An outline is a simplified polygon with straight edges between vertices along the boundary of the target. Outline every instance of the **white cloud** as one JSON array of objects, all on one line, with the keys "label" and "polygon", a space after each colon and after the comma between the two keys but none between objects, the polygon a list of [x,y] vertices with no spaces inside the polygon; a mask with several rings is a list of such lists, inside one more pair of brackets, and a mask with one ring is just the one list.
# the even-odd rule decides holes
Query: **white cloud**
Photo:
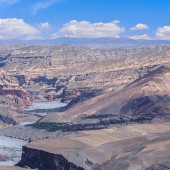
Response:
[{"label": "white cloud", "polygon": [[170,40],[170,26],[162,26],[164,27],[159,27],[156,31],[156,38],[159,39],[166,40]]},{"label": "white cloud", "polygon": [[141,30],[148,29],[148,25],[140,23],[135,26],[130,29],[132,30]]},{"label": "white cloud", "polygon": [[44,0],[35,4],[34,5],[31,10],[31,13],[34,15],[38,13],[39,11],[40,10],[45,9],[53,5],[54,4],[58,3],[64,0]]},{"label": "white cloud", "polygon": [[39,33],[39,31],[37,29],[30,25],[26,23],[25,23],[23,19],[12,18],[8,18],[6,19],[0,19],[0,38],[3,39],[30,39],[28,38],[32,39],[33,37],[36,38],[37,38],[37,37]]},{"label": "white cloud", "polygon": [[141,35],[135,35],[128,37],[135,40],[141,40],[139,39],[144,40],[150,40],[151,39],[148,34],[145,34]]},{"label": "white cloud", "polygon": [[45,28],[46,29],[51,27],[51,25],[47,22],[42,22],[44,23],[40,23],[41,28]]},{"label": "white cloud", "polygon": [[117,20],[107,23],[100,22],[98,23],[91,23],[87,21],[80,21],[80,22],[76,20],[73,20],[69,22],[65,24],[64,24],[63,28],[60,29],[57,33],[53,34],[53,38],[62,37],[76,37],[74,38],[83,37],[91,38],[106,37],[116,37],[118,38],[122,32],[124,32],[125,29],[119,25],[119,21]]}]

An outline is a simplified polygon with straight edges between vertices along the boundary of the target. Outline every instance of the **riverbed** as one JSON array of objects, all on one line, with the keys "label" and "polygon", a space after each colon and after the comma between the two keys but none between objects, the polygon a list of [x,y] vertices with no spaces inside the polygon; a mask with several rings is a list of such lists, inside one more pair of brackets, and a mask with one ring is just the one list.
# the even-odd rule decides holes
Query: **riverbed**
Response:
[{"label": "riverbed", "polygon": [[[22,151],[22,146],[26,145],[28,142],[21,140],[13,138],[2,136],[0,136],[0,155],[8,159],[5,161],[0,161],[0,166],[13,166],[17,164],[21,159]],[[58,100],[59,101],[55,101],[37,102],[33,102],[33,104],[26,110],[29,111],[48,109],[53,109],[66,106],[68,104],[64,103],[63,103]],[[28,121],[24,122],[19,122],[20,125],[23,126],[31,124],[36,122],[29,121],[31,122]]]},{"label": "riverbed", "polygon": [[33,103],[30,107],[25,110],[30,111],[37,110],[50,109],[54,109],[66,106],[67,104],[68,103],[63,103],[59,101],[49,101],[45,102],[33,102]]},{"label": "riverbed", "polygon": [[5,161],[0,161],[0,166],[13,166],[18,163],[21,159],[22,151],[22,146],[26,145],[28,142],[21,140],[8,137],[2,136],[0,136],[0,155],[1,155],[7,158],[7,160]]}]

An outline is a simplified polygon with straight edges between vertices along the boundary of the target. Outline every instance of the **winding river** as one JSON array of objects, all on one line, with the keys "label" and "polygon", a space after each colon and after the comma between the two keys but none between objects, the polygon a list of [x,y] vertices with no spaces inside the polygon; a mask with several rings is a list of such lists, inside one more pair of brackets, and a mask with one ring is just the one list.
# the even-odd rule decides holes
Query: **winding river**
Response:
[{"label": "winding river", "polygon": [[[0,166],[12,166],[16,164],[21,160],[22,150],[22,146],[26,145],[29,142],[21,140],[9,137],[1,136],[0,137],[0,155],[1,155],[8,159],[5,161],[0,161]],[[29,111],[43,109],[53,109],[66,106],[68,104],[58,101],[53,101],[49,102],[36,102],[31,105],[27,110]],[[19,122],[20,125],[23,126],[34,123],[35,122]]]}]

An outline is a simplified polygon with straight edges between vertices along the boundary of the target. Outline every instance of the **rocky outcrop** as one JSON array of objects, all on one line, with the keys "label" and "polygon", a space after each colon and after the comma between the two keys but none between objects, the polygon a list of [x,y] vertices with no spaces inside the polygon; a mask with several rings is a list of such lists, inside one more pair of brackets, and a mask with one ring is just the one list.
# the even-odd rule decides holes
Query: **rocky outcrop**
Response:
[{"label": "rocky outcrop", "polygon": [[62,97],[61,95],[62,99],[61,102],[68,103],[67,108],[71,107],[80,102],[83,102],[98,95],[102,93],[102,90],[93,89],[87,88],[81,88],[79,89],[65,89],[63,92]]},{"label": "rocky outcrop", "polygon": [[7,115],[0,115],[0,121],[6,124],[11,125],[16,125],[17,123],[13,118]]},{"label": "rocky outcrop", "polygon": [[17,107],[25,107],[29,106],[32,102],[32,100],[30,96],[26,90],[25,90],[20,86],[20,82],[18,82],[17,78],[11,75],[7,72],[3,71],[5,70],[0,70],[0,100],[0,104],[7,105],[9,105]]},{"label": "rocky outcrop", "polygon": [[44,83],[48,85],[50,85],[54,87],[55,87],[55,86],[57,79],[58,78],[52,78],[50,79],[49,77],[49,79],[45,76],[40,76],[34,79],[31,80],[37,83]]},{"label": "rocky outcrop", "polygon": [[[22,158],[18,166],[25,167],[23,166],[28,166],[32,168],[37,168],[41,170],[56,170],[60,169],[69,170],[67,169],[76,170],[111,170],[115,169],[116,170],[121,169],[125,170],[138,169],[145,169],[150,166],[157,163],[161,159],[168,160],[170,154],[169,149],[170,139],[169,135],[170,133],[169,129],[169,125],[157,124],[148,125],[142,126],[144,125],[132,125],[124,127],[115,128],[111,128],[103,130],[95,131],[86,131],[80,134],[76,133],[71,135],[60,138],[54,139],[38,140],[30,143],[26,146],[23,147],[23,151]],[[164,166],[165,164],[168,168],[168,164],[164,162]]]},{"label": "rocky outcrop", "polygon": [[0,96],[1,96],[5,99],[1,101],[0,102],[0,103],[5,104],[11,104],[16,107],[27,107],[31,105],[32,101],[31,97],[29,95],[26,91],[19,87],[14,86],[4,87],[1,86],[0,91]]},{"label": "rocky outcrop", "polygon": [[63,155],[59,155],[51,153],[46,152],[46,151],[29,148],[28,148],[24,146],[23,149],[22,159],[20,163],[16,165],[19,166],[24,167],[25,165],[28,166],[33,169],[37,168],[40,170],[61,170],[59,169],[66,170],[84,170],[84,168],[79,167],[74,164],[73,163],[68,161]]},{"label": "rocky outcrop", "polygon": [[14,77],[16,77],[20,86],[22,86],[26,84],[26,77],[23,75],[17,75]]}]

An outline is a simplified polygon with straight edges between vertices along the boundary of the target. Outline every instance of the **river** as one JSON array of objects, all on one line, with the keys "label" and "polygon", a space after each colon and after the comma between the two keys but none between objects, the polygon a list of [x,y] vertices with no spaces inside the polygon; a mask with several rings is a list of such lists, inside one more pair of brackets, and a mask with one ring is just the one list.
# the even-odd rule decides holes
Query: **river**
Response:
[{"label": "river", "polygon": [[63,107],[67,105],[66,103],[63,103],[59,101],[48,101],[46,102],[35,102],[27,109],[25,110],[29,111],[38,110],[49,109],[53,109]]},{"label": "river", "polygon": [[1,155],[6,157],[8,159],[5,161],[0,161],[0,166],[12,166],[16,164],[21,160],[22,150],[22,146],[26,145],[28,142],[21,140],[8,137],[2,136],[0,136],[0,153]]},{"label": "river", "polygon": [[[0,166],[12,166],[16,164],[21,160],[22,150],[22,146],[26,145],[28,142],[21,140],[13,138],[2,136],[0,136],[0,155],[4,156],[8,159],[5,161],[0,161]],[[53,109],[66,106],[68,104],[57,101],[51,101],[49,102],[35,102],[27,109],[28,111],[46,109]],[[19,124],[23,126],[34,123],[35,122],[19,122]]]}]

